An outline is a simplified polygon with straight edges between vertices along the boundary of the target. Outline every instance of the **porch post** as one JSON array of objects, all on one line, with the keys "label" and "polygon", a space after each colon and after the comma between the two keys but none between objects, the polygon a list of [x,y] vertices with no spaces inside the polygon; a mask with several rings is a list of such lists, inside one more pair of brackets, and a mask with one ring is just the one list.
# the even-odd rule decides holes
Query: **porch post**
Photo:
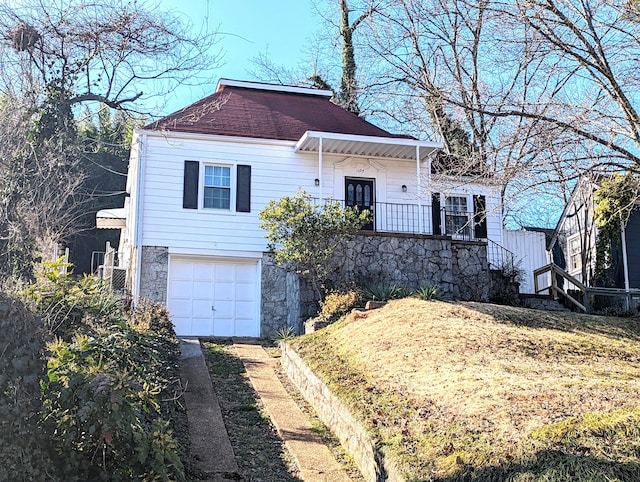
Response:
[{"label": "porch post", "polygon": [[628,311],[631,305],[630,300],[629,291],[630,287],[628,267],[627,249],[626,242],[626,229],[623,225],[621,228],[621,236],[622,250],[623,264],[624,278],[626,294],[625,298],[626,308]]},{"label": "porch post", "polygon": [[323,180],[322,174],[323,168],[323,138],[321,135],[319,138],[319,167],[318,180],[319,178],[318,195],[321,202],[323,198],[323,190],[322,192]]},{"label": "porch post", "polygon": [[421,201],[422,197],[421,186],[420,163],[420,146],[416,144],[416,164],[417,186],[417,195],[418,217],[418,223],[419,233],[423,235],[423,227],[422,210]]}]

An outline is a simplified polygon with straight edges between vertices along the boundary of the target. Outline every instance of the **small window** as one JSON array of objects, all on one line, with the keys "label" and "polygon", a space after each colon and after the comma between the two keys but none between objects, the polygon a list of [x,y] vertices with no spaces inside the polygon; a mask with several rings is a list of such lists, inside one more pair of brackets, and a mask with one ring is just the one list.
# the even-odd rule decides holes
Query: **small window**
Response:
[{"label": "small window", "polygon": [[206,165],[204,176],[204,199],[203,208],[224,209],[229,210],[231,199],[231,168],[226,166],[222,166]]},{"label": "small window", "polygon": [[582,251],[581,247],[580,236],[579,235],[569,238],[568,243],[569,266],[571,271],[581,270],[582,266]]},{"label": "small window", "polygon": [[470,233],[470,225],[469,214],[467,208],[467,198],[460,196],[451,196],[445,198],[445,227],[447,235],[463,235],[468,237]]}]

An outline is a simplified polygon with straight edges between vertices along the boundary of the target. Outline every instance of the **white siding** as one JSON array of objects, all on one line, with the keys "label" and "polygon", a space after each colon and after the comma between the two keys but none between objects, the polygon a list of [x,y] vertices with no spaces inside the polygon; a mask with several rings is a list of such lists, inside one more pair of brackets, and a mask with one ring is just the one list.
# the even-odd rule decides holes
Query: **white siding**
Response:
[{"label": "white siding", "polygon": [[[503,246],[514,254],[516,266],[523,271],[524,277],[520,286],[520,292],[534,294],[534,288],[533,271],[547,264],[546,243],[544,233],[531,231],[527,231],[505,230],[503,234]],[[546,281],[540,280],[543,286]]]},{"label": "white siding", "polygon": [[[132,155],[129,184],[132,200],[136,197],[137,166],[142,165],[143,190],[143,214],[140,219],[142,234],[141,245],[169,247],[171,253],[186,253],[221,256],[226,252],[258,254],[266,249],[266,242],[258,214],[270,201],[303,189],[311,195],[344,199],[344,177],[375,178],[375,200],[382,203],[418,203],[418,198],[422,196],[421,205],[431,205],[431,192],[469,195],[470,204],[473,195],[485,195],[488,209],[488,237],[498,243],[502,243],[502,216],[498,189],[476,183],[465,183],[445,188],[431,182],[424,162],[419,184],[415,162],[386,159],[368,159],[324,154],[320,173],[318,153],[295,153],[294,142],[211,137],[194,135],[167,134],[139,131],[136,139],[145,139],[144,149],[135,149]],[[183,186],[184,164],[186,160],[204,163],[211,162],[233,166],[248,165],[252,166],[251,213],[235,213],[233,200],[230,212],[205,209],[183,209]],[[136,205],[132,201],[128,229],[130,244],[134,245]],[[315,178],[323,180],[320,187],[315,186]],[[407,192],[402,191],[402,185],[407,186]],[[236,183],[232,179],[232,191]]]},{"label": "white siding", "polygon": [[[200,250],[204,253],[216,251],[241,251],[262,252],[267,247],[257,214],[270,200],[293,194],[299,189],[315,191],[314,180],[318,175],[316,155],[296,155],[293,150],[293,143],[263,143],[217,142],[195,139],[178,139],[149,136],[145,162],[145,187],[144,192],[143,245],[168,246],[175,252],[191,250]],[[235,213],[233,202],[231,211],[221,211],[205,209],[182,209],[184,160],[234,165],[252,165],[251,213]],[[234,190],[235,177],[231,184]]]}]

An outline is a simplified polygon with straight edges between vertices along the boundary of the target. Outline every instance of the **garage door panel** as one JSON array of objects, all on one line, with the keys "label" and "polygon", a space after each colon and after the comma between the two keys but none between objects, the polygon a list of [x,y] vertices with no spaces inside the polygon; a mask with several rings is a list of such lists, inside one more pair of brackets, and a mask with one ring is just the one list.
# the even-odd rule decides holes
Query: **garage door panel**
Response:
[{"label": "garage door panel", "polygon": [[242,284],[244,285],[236,285],[236,294],[235,299],[239,301],[255,301],[256,295],[255,291],[256,291],[255,285]]},{"label": "garage door panel", "polygon": [[191,317],[183,317],[173,316],[172,319],[176,333],[180,333],[186,335],[190,335],[192,332],[192,326],[191,328],[192,321]]},{"label": "garage door panel", "polygon": [[237,319],[252,319],[255,315],[255,303],[248,301],[237,301],[235,304],[235,315]]},{"label": "garage door panel", "polygon": [[236,319],[236,324],[235,328],[236,336],[257,337],[260,335],[259,330],[253,320],[242,320]]},{"label": "garage door panel", "polygon": [[185,299],[173,299],[171,303],[170,309],[171,313],[174,317],[192,317],[192,304],[191,300]]},{"label": "garage door panel", "polygon": [[215,269],[215,282],[224,282],[235,283],[235,266],[227,264],[216,264]]},{"label": "garage door panel", "polygon": [[235,302],[232,300],[216,300],[214,305],[215,309],[215,319],[224,318],[233,318],[235,315]]},{"label": "garage door panel", "polygon": [[233,300],[235,292],[235,284],[231,282],[225,282],[221,283],[217,282],[215,283],[214,294],[215,298],[219,300]]},{"label": "garage door panel", "polygon": [[210,264],[194,264],[193,271],[193,277],[194,281],[206,281],[210,282],[213,280],[214,274]]},{"label": "garage door panel", "polygon": [[192,282],[189,280],[175,280],[171,285],[171,296],[176,297],[183,297],[190,298],[192,289]]},{"label": "garage door panel", "polygon": [[192,297],[196,299],[211,299],[212,294],[211,291],[211,281],[194,281],[192,284]]},{"label": "garage door panel", "polygon": [[171,270],[171,275],[174,280],[191,280],[193,277],[193,263],[180,262],[172,263]]},{"label": "garage door panel", "polygon": [[236,333],[234,320],[231,318],[223,318],[214,320],[214,336],[241,336]]},{"label": "garage door panel", "polygon": [[193,300],[192,304],[193,308],[192,312],[194,317],[211,319],[212,313],[212,306],[210,300]]},{"label": "garage door panel", "polygon": [[245,265],[239,264],[236,269],[236,282],[243,283],[254,284],[256,280],[256,271],[255,266],[249,265]]},{"label": "garage door panel", "polygon": [[193,261],[182,257],[176,260],[172,258],[169,271],[168,304],[178,335],[205,336],[259,336],[259,272],[257,263],[227,261],[219,258],[206,259],[193,257]]}]

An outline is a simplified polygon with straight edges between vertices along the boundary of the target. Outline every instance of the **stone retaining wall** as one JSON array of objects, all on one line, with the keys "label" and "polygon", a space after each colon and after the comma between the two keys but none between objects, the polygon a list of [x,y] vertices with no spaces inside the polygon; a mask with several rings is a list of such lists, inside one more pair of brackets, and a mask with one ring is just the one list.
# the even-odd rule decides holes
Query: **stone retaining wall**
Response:
[{"label": "stone retaining wall", "polygon": [[489,293],[490,281],[487,260],[486,243],[482,242],[455,240],[449,237],[377,233],[375,234],[358,234],[337,257],[336,270],[332,281],[338,285],[345,282],[355,282],[361,285],[366,282],[387,281],[410,287],[417,287],[427,285],[437,285],[444,297],[466,300],[486,301]]},{"label": "stone retaining wall", "polygon": [[[486,242],[452,240],[450,237],[374,233],[356,235],[332,261],[333,271],[330,281],[333,286],[343,286],[349,283],[361,285],[374,282],[392,282],[412,288],[428,285],[437,285],[443,297],[455,299],[484,301],[488,299],[491,284],[486,255]],[[274,337],[281,328],[288,326],[301,333],[305,321],[317,313],[318,303],[316,295],[309,285],[299,278],[295,273],[289,272],[276,265],[271,256],[267,252],[262,259],[261,294],[261,337]],[[142,246],[142,254],[140,296],[166,303],[168,275],[168,247]]]},{"label": "stone retaining wall", "polygon": [[281,362],[287,375],[324,422],[340,440],[342,444],[353,457],[365,479],[370,482],[389,481],[404,482],[404,478],[394,464],[385,459],[384,453],[377,448],[375,443],[362,426],[353,416],[348,408],[336,397],[332,394],[328,386],[311,371],[291,347],[283,342]]},{"label": "stone retaining wall", "polygon": [[[376,233],[356,235],[332,261],[333,272],[329,281],[332,286],[343,286],[349,283],[361,285],[378,282],[391,282],[413,288],[428,285],[437,285],[444,298],[480,301],[487,301],[490,293],[491,282],[484,242],[455,240],[449,237]],[[277,267],[268,253],[263,256],[262,294],[262,336],[273,336],[281,326],[291,326],[299,333],[303,332],[303,323],[317,313],[318,304],[313,290],[302,281],[296,281],[295,275]]]}]

